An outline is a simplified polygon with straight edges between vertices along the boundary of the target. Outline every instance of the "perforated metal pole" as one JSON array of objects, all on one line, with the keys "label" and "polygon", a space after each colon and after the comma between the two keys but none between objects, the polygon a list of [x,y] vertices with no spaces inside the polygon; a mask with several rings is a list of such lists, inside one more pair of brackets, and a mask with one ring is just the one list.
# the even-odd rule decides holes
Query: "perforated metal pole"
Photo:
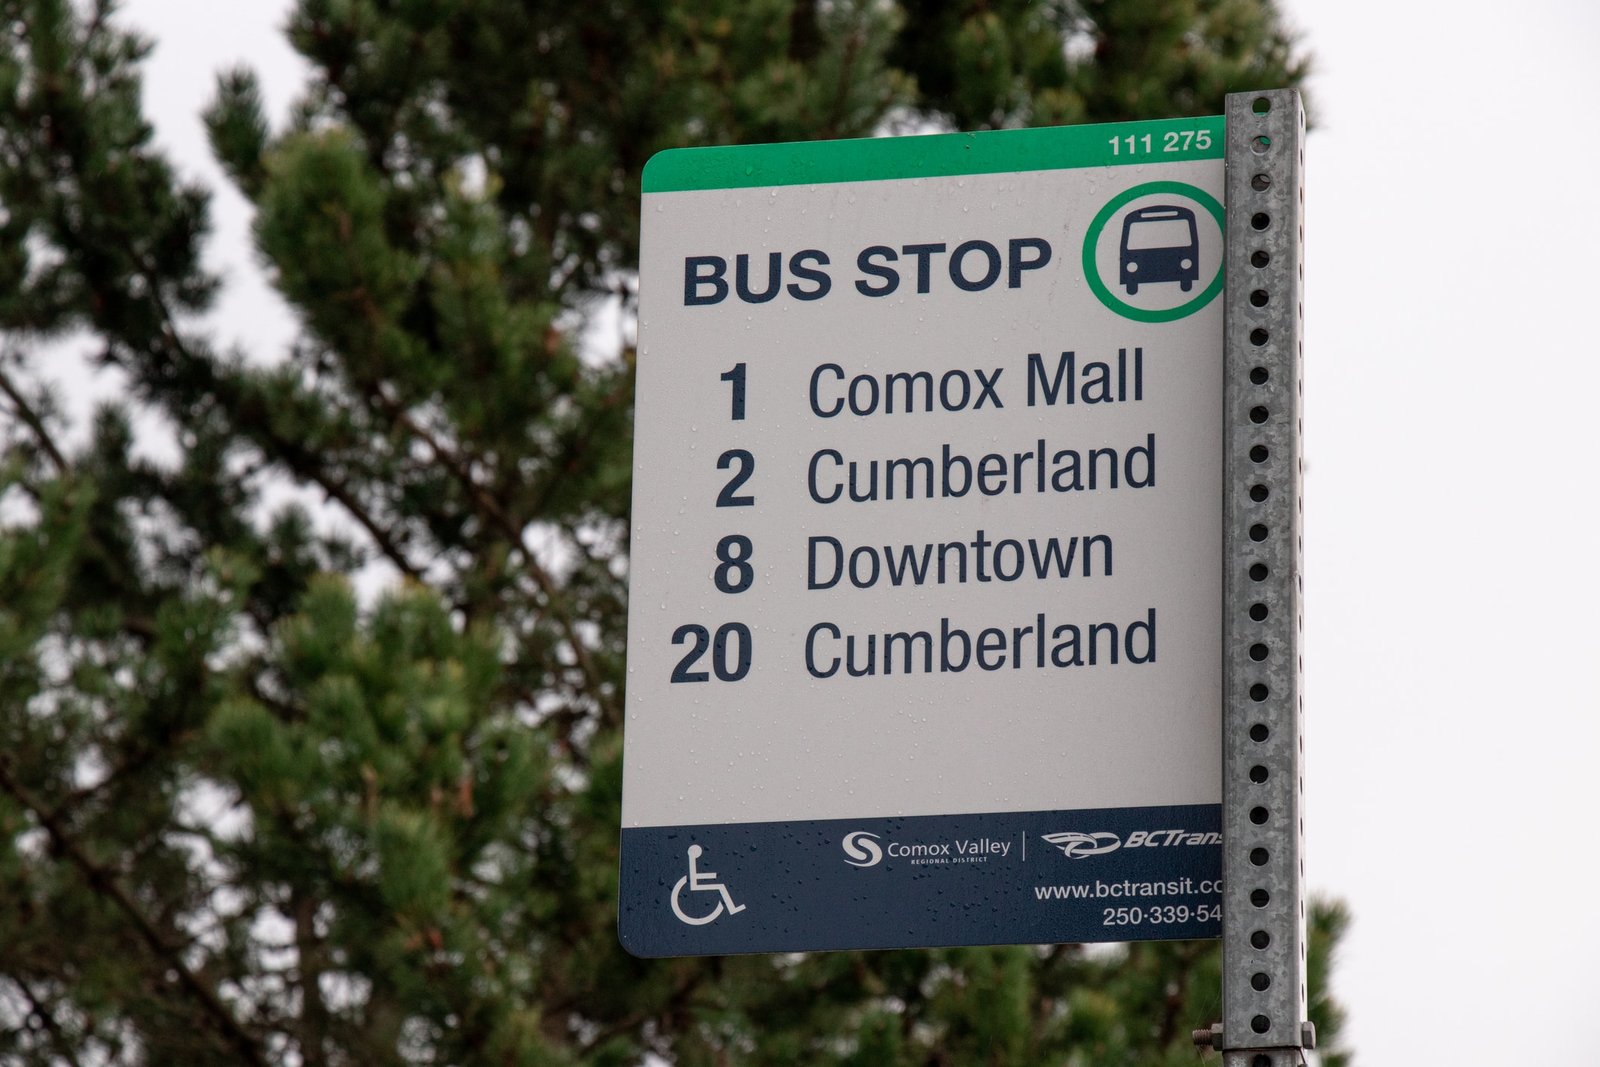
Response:
[{"label": "perforated metal pole", "polygon": [[1223,1052],[1225,1067],[1283,1067],[1302,1063],[1315,1038],[1307,1019],[1301,704],[1301,361],[1304,113],[1296,91],[1279,90],[1229,95],[1226,109],[1225,470],[1224,677],[1224,872],[1223,1023],[1211,1043]]}]

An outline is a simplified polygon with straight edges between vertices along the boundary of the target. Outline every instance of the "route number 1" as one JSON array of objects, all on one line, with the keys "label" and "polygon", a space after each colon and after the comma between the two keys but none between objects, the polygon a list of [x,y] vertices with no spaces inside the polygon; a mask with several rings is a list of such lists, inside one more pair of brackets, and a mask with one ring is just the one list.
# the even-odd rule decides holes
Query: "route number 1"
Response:
[{"label": "route number 1", "polygon": [[720,375],[720,380],[731,383],[731,421],[741,421],[745,420],[746,366],[745,362],[739,362],[730,370]]}]

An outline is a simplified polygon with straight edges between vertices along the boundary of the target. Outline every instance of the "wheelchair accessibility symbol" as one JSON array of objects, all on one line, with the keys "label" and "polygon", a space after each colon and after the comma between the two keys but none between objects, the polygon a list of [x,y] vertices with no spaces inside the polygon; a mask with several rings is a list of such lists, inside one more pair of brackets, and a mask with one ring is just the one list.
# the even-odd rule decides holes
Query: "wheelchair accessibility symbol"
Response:
[{"label": "wheelchair accessibility symbol", "polygon": [[[697,862],[704,852],[700,845],[692,843],[687,850],[689,873],[679,878],[673,888],[670,899],[671,910],[681,922],[695,926],[709,924],[725,913],[732,915],[744,910],[746,906],[735,904],[726,885],[716,881],[717,873],[699,870]],[[719,898],[711,911],[703,915],[693,916],[686,912],[679,900],[686,887],[690,893],[705,892],[716,893]]]}]

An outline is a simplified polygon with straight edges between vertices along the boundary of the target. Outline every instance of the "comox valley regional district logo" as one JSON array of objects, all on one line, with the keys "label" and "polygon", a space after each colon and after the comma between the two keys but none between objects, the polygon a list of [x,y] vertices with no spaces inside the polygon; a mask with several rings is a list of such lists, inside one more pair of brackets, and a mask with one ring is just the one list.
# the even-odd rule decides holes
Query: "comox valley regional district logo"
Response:
[{"label": "comox valley regional district logo", "polygon": [[883,850],[877,843],[878,835],[863,831],[856,831],[848,834],[842,839],[841,844],[848,864],[858,867],[871,867],[881,862],[883,858]]},{"label": "comox valley regional district logo", "polygon": [[1069,858],[1080,859],[1089,856],[1111,852],[1120,848],[1122,843],[1118,835],[1108,832],[1097,832],[1089,833],[1070,831],[1043,835],[1045,840],[1059,848]]}]

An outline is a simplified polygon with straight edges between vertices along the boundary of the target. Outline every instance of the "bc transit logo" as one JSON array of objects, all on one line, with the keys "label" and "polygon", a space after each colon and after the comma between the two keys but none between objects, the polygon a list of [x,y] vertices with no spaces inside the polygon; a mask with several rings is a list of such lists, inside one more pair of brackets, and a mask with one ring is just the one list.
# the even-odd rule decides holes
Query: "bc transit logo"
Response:
[{"label": "bc transit logo", "polygon": [[878,835],[863,831],[856,831],[848,834],[841,840],[841,846],[846,855],[846,862],[850,865],[863,868],[877,865],[883,858],[883,850],[877,843]]},{"label": "bc transit logo", "polygon": [[1108,832],[1099,832],[1089,833],[1070,831],[1043,835],[1044,840],[1058,847],[1067,857],[1078,859],[1114,851],[1121,847],[1122,842],[1116,834]]}]

